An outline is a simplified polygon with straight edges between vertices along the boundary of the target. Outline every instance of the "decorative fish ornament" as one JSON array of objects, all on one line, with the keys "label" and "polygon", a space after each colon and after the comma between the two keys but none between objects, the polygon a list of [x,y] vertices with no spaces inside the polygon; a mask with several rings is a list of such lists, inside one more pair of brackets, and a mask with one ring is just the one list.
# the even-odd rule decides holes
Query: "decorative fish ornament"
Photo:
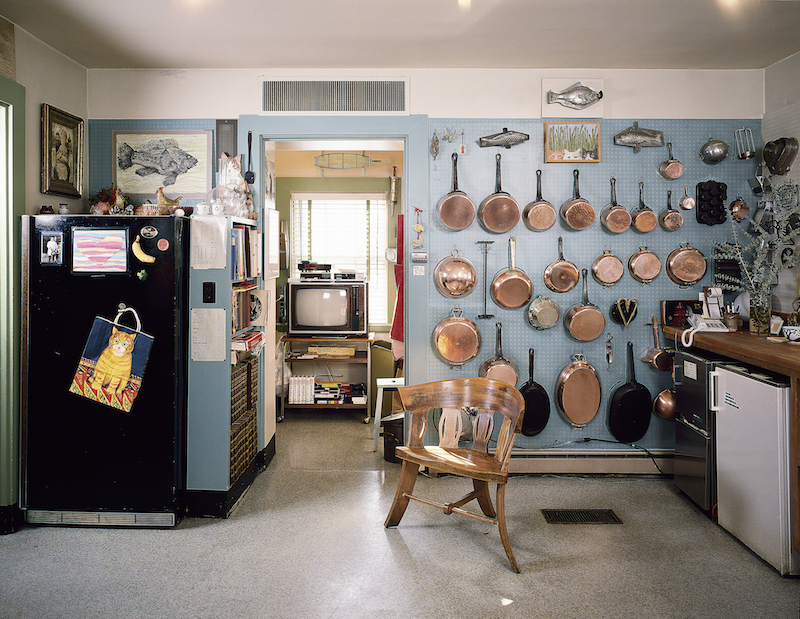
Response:
[{"label": "decorative fish ornament", "polygon": [[636,153],[640,152],[642,147],[664,147],[664,141],[663,132],[657,130],[645,129],[639,127],[638,122],[634,121],[633,126],[626,129],[614,137],[614,142],[616,145],[632,147]]},{"label": "decorative fish ornament", "polygon": [[490,147],[495,146],[509,148],[514,145],[519,144],[529,139],[529,135],[518,131],[510,131],[504,127],[502,132],[487,136],[481,137],[479,142],[481,147]]},{"label": "decorative fish ornament", "polygon": [[581,110],[599,101],[603,96],[603,92],[592,89],[581,82],[576,82],[560,92],[548,91],[548,103],[558,103],[566,107],[574,109]]}]

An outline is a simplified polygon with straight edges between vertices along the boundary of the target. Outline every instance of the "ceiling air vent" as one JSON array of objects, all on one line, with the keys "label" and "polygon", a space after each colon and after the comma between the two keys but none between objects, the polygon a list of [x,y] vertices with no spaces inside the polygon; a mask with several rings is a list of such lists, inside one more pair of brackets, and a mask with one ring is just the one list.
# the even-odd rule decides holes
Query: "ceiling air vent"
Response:
[{"label": "ceiling air vent", "polygon": [[408,114],[408,85],[407,78],[393,78],[391,79],[372,79],[338,80],[333,81],[304,79],[280,80],[263,80],[263,91],[262,112],[269,114],[367,114],[400,115]]}]

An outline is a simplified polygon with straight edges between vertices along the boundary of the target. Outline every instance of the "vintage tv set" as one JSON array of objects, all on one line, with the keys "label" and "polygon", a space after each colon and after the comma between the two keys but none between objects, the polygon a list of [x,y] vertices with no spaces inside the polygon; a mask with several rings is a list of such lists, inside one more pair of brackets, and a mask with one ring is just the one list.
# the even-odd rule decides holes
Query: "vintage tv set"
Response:
[{"label": "vintage tv set", "polygon": [[366,336],[368,332],[368,283],[364,281],[337,281],[328,280],[324,281],[288,281],[288,331],[290,336],[301,337],[353,337]]}]

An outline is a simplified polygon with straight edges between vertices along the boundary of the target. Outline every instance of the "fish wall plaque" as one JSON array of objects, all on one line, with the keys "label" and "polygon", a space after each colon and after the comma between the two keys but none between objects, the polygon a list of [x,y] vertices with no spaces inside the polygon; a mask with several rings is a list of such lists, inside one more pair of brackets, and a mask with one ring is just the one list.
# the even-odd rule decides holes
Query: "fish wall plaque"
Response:
[{"label": "fish wall plaque", "polygon": [[664,141],[663,132],[655,130],[640,128],[637,121],[634,121],[632,126],[626,129],[614,137],[614,142],[616,145],[632,147],[636,153],[640,152],[642,147],[664,147]]},{"label": "fish wall plaque", "polygon": [[529,139],[529,135],[518,131],[510,131],[504,127],[502,132],[486,136],[480,138],[479,143],[481,147],[489,147],[496,146],[510,148],[514,145],[519,144]]},{"label": "fish wall plaque", "polygon": [[556,103],[569,108],[578,110],[582,110],[598,102],[603,96],[603,92],[594,90],[581,82],[577,82],[560,91],[549,90],[548,95],[548,104]]}]

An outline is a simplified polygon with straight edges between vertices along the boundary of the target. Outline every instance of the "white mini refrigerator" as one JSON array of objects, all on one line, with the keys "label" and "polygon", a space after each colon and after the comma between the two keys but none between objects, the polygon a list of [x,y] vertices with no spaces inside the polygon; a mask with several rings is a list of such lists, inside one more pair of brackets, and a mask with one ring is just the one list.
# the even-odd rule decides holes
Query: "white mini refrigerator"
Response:
[{"label": "white mini refrigerator", "polygon": [[793,550],[791,528],[790,419],[790,387],[783,379],[734,366],[723,366],[711,373],[714,397],[711,409],[716,411],[716,435],[718,523],[783,575],[800,575],[800,554]]}]

